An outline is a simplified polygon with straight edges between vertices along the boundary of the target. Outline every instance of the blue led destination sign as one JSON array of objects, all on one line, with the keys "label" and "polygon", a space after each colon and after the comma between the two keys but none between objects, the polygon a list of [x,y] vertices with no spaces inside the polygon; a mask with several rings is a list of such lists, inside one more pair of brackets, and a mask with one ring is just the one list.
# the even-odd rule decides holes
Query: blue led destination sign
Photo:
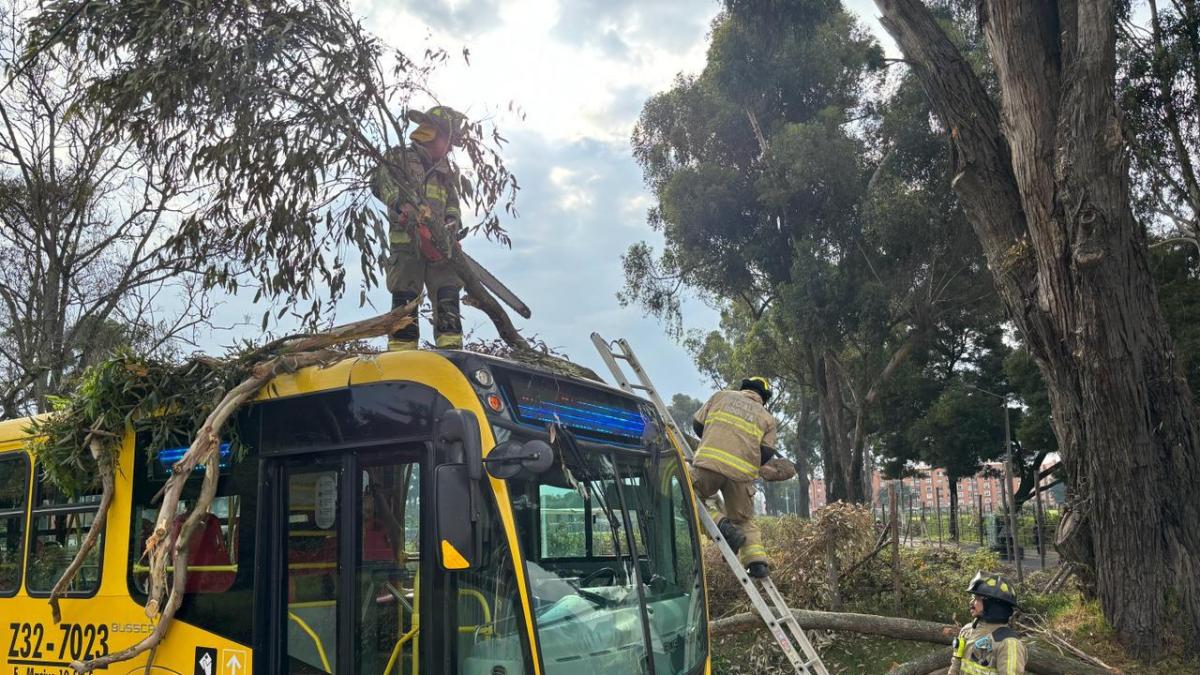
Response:
[{"label": "blue led destination sign", "polygon": [[554,422],[562,424],[582,437],[601,441],[640,446],[647,423],[638,401],[614,393],[529,373],[512,372],[497,374],[517,422],[543,428]]},{"label": "blue led destination sign", "polygon": [[[166,474],[170,473],[174,465],[186,454],[188,447],[179,447],[160,450],[156,455],[162,472]],[[220,457],[219,464],[219,469],[223,471],[229,468],[232,454],[231,442],[223,442],[219,448]],[[201,463],[194,468],[194,472],[204,473],[204,467]]]}]

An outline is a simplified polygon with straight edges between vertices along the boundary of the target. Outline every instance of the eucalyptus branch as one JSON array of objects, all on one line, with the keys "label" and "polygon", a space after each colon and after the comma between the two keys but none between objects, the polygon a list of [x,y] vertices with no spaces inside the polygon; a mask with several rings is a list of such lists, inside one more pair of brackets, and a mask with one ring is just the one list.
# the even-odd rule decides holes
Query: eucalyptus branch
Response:
[{"label": "eucalyptus branch", "polygon": [[[212,408],[193,436],[194,440],[181,459],[176,462],[164,487],[154,530],[147,540],[145,551],[149,558],[150,578],[146,615],[156,620],[155,631],[129,649],[86,662],[71,662],[71,668],[81,674],[132,658],[159,645],[180,605],[186,588],[187,566],[192,532],[211,506],[217,488],[219,449],[227,425],[236,412],[276,376],[314,365],[326,365],[351,356],[348,352],[331,350],[335,345],[391,333],[411,323],[411,315],[417,306],[415,302],[370,319],[344,325],[323,333],[288,337],[269,343],[270,351],[256,350],[236,365],[243,378],[240,384],[228,390]],[[92,527],[74,560],[55,586],[50,601],[56,621],[61,619],[57,602],[95,542],[110,507],[115,468],[112,460],[113,448],[104,448],[100,439],[113,435],[113,429],[103,429],[103,420],[95,420],[91,426],[90,443],[108,498],[103,498]],[[200,495],[187,511],[183,526],[168,545],[169,534],[178,512],[183,488],[197,466],[206,468]],[[176,370],[177,376],[193,372],[200,363],[193,360],[183,364]],[[173,580],[167,594],[166,570],[172,561],[174,565]],[[205,367],[213,368],[211,359]]]}]

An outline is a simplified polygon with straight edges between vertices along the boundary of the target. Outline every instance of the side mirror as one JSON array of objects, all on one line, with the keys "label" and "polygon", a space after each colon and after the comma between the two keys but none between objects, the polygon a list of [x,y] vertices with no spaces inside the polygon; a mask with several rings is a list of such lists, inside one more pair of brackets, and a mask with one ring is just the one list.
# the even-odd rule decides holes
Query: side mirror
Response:
[{"label": "side mirror", "polygon": [[514,478],[524,471],[536,475],[543,473],[553,465],[554,452],[551,446],[544,441],[535,439],[523,443],[511,440],[496,446],[483,461],[490,476],[503,480]]},{"label": "side mirror", "polygon": [[[478,482],[470,478],[467,465],[459,463],[439,465],[434,472],[435,492],[434,496],[436,559],[443,569],[452,570],[472,569],[478,561],[480,545],[477,538],[478,519],[474,500]],[[464,517],[462,510],[463,504],[468,504],[473,517]]]},{"label": "side mirror", "polygon": [[482,455],[482,445],[478,419],[473,412],[463,409],[452,409],[443,414],[438,425],[436,439],[441,461],[450,464],[462,463],[467,466],[469,475],[475,481],[481,480],[483,476]]},{"label": "side mirror", "polygon": [[473,568],[480,560],[481,539],[479,506],[482,498],[479,486],[483,476],[482,447],[479,422],[475,414],[469,410],[453,409],[443,414],[438,423],[435,436],[435,458],[438,464],[434,471],[434,491],[433,498],[436,550],[436,559],[444,570],[463,570]]}]

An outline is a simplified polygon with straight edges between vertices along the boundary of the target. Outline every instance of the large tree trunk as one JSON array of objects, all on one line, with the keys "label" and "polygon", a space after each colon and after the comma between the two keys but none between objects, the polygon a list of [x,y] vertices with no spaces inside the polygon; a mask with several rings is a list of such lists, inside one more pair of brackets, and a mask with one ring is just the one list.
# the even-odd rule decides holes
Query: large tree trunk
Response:
[{"label": "large tree trunk", "polygon": [[[911,333],[891,356],[886,365],[867,386],[858,387],[846,370],[832,351],[826,351],[814,359],[814,377],[821,415],[823,444],[822,449],[825,462],[828,502],[843,501],[865,504],[873,500],[871,478],[866,469],[866,443],[868,415],[878,398],[878,394],[898,368],[909,359],[924,335],[924,331],[916,330]],[[848,406],[847,394],[854,405]],[[831,474],[836,475],[836,480],[829,479]]]},{"label": "large tree trunk", "polygon": [[958,526],[959,504],[959,499],[957,478],[948,476],[949,508],[949,525],[948,529],[949,537],[952,541],[957,542],[959,538]]},{"label": "large tree trunk", "polygon": [[842,392],[843,382],[831,354],[819,353],[813,356],[814,383],[817,395],[821,428],[821,455],[823,464],[827,503],[831,504],[837,501],[858,501],[855,497],[858,491],[855,486],[853,466],[852,430]]},{"label": "large tree trunk", "polygon": [[798,489],[798,496],[796,512],[800,517],[807,519],[811,517],[811,508],[809,491],[811,480],[811,469],[809,465],[809,445],[806,441],[809,423],[811,418],[811,408],[807,400],[803,400],[797,424],[797,442],[795,448],[796,466]]},{"label": "large tree trunk", "polygon": [[848,500],[857,503],[867,503],[871,501],[868,486],[870,482],[865,470],[866,404],[860,404],[855,412],[854,430],[850,446],[850,475],[848,481],[850,490]]},{"label": "large tree trunk", "polygon": [[798,496],[796,513],[801,517],[807,519],[811,517],[810,487],[811,483],[811,470],[808,463],[807,453],[798,453],[796,465],[797,470]]},{"label": "large tree trunk", "polygon": [[1090,540],[1078,562],[1094,567],[1102,609],[1124,643],[1141,656],[1154,654],[1168,622],[1168,596],[1182,610],[1182,627],[1200,636],[1200,501],[1200,447],[1193,399],[1177,363],[1149,273],[1144,233],[1131,212],[1125,150],[1115,99],[1115,13],[1113,0],[989,0],[981,18],[1001,89],[1003,119],[970,67],[919,0],[877,0],[885,26],[896,39],[953,138],[958,170],[953,183],[986,253],[998,289],[1048,383],[1057,438],[1083,524],[1075,531]]}]

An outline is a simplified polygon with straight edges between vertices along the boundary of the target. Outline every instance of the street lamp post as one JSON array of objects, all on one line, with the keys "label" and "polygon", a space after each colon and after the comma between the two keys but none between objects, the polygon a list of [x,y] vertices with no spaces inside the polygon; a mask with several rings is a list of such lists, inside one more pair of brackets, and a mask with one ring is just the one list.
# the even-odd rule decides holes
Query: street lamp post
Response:
[{"label": "street lamp post", "polygon": [[1011,434],[1008,399],[1008,395],[1000,395],[973,385],[966,385],[979,392],[1001,400],[1004,412],[1005,444],[1005,482],[1004,489],[1008,504],[1009,538],[1009,549],[1011,557],[1015,562],[1017,572],[1018,582],[1023,583],[1023,569],[1021,553],[1017,537],[1017,525],[1018,521],[1016,513],[1015,494],[1012,493],[1013,469]]},{"label": "street lamp post", "polygon": [[[1018,539],[1018,521],[1016,510],[1015,493],[1009,492],[1009,519],[1011,548],[1017,571],[1018,582],[1023,584],[1023,561]],[[1009,409],[1007,397],[1004,397],[1005,441],[1006,460],[1005,465],[1006,483],[1005,488],[1006,492],[1012,490],[1013,472],[1013,467]]]}]

